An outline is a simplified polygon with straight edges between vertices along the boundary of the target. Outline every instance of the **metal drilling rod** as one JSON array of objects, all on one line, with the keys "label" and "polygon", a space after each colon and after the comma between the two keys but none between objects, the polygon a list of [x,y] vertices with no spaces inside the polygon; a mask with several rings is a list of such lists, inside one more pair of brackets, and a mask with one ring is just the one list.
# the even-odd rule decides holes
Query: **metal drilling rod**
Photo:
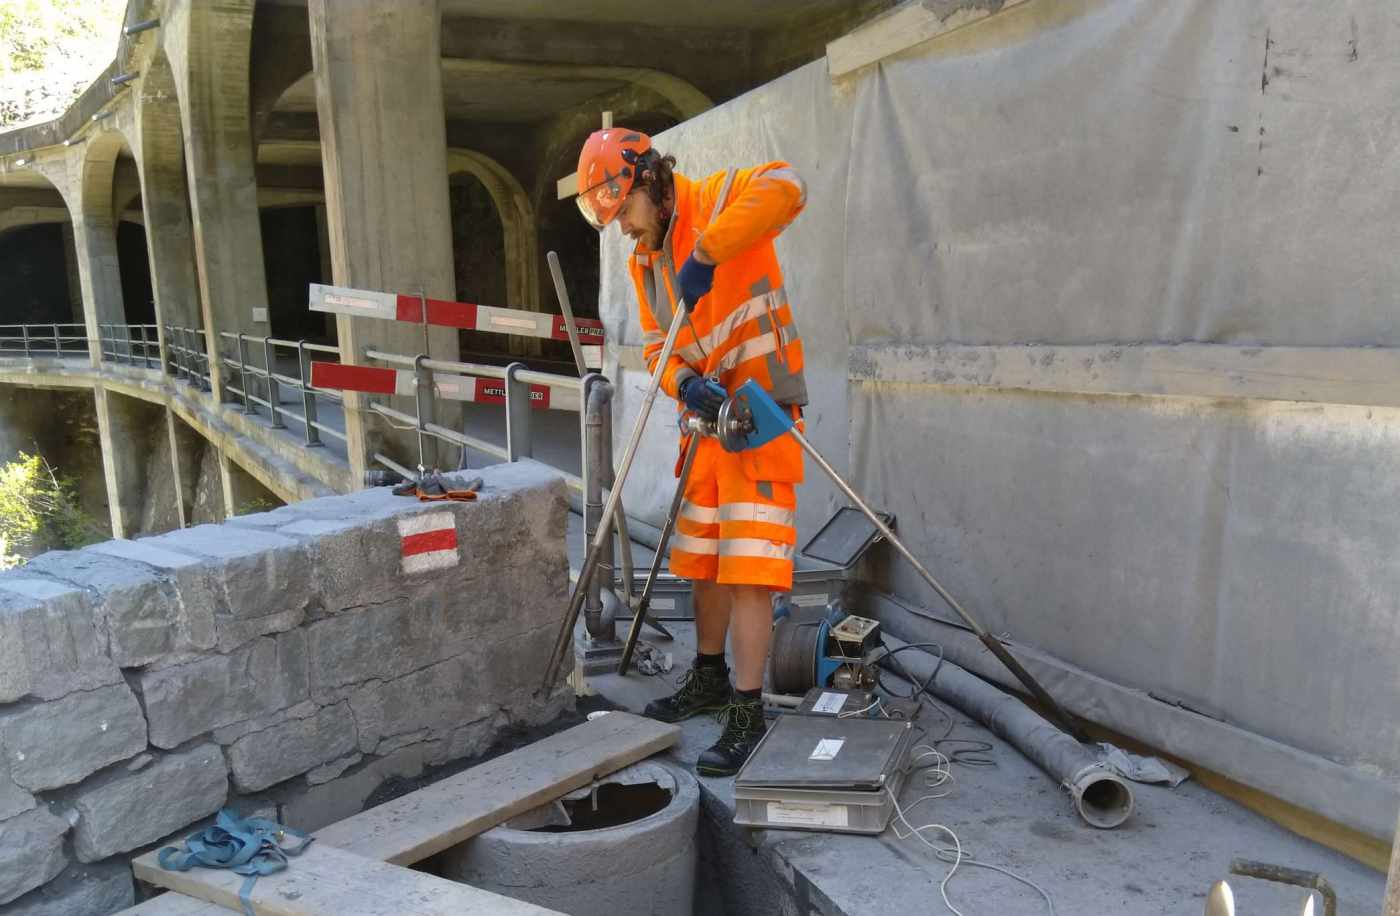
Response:
[{"label": "metal drilling rod", "polygon": [[855,492],[796,427],[790,427],[787,431],[854,505],[860,509],[885,538],[915,569],[919,574],[960,617],[987,647],[1030,692],[1052,718],[1076,740],[1087,741],[1087,737],[1062,708],[1022,665],[1013,657],[999,639],[985,630],[935,578],[881,519]]},{"label": "metal drilling rod", "polygon": [[552,250],[547,253],[547,260],[557,297],[560,305],[569,342],[577,367],[581,377],[587,374],[587,370],[579,339],[570,300],[557,253]]},{"label": "metal drilling rod", "polygon": [[663,525],[644,587],[634,609],[634,615],[619,664],[618,674],[626,676],[643,625],[646,621],[651,595],[661,566],[665,559],[667,546],[684,498],[685,488],[702,435],[692,431],[668,514]]},{"label": "metal drilling rod", "polygon": [[657,359],[656,368],[651,377],[637,418],[619,466],[614,483],[599,519],[596,533],[588,549],[552,654],[545,671],[543,686],[547,689],[554,682],[563,659],[572,639],[572,633],[589,584],[594,574],[598,555],[604,542],[612,536],[612,521],[620,501],[624,484],[635,456],[665,368],[689,311],[689,304],[679,300],[676,304],[670,328]]}]

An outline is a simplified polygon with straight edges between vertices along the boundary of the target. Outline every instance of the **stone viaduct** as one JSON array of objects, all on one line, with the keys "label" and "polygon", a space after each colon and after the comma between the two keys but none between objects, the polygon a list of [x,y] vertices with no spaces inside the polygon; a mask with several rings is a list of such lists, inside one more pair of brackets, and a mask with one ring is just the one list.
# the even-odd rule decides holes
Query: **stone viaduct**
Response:
[{"label": "stone viaduct", "polygon": [[[598,240],[555,189],[603,111],[640,129],[662,130],[824,54],[825,42],[891,5],[889,0],[627,4],[603,0],[558,4],[534,0],[129,0],[115,59],[68,110],[52,121],[0,134],[0,335],[0,426],[21,443],[53,436],[54,416],[79,408],[94,414],[97,447],[66,462],[104,484],[87,488],[117,537],[151,533],[287,501],[356,490],[379,451],[410,464],[411,438],[366,411],[364,396],[347,394],[343,405],[324,402],[313,433],[303,413],[269,414],[239,369],[245,362],[298,375],[299,341],[320,358],[360,363],[369,349],[412,355],[424,351],[423,335],[410,325],[309,312],[306,287],[313,282],[557,312],[543,253],[557,250],[579,314],[597,316]],[[440,329],[426,343],[435,358],[499,364],[522,358],[536,368],[573,367],[562,344]]]}]

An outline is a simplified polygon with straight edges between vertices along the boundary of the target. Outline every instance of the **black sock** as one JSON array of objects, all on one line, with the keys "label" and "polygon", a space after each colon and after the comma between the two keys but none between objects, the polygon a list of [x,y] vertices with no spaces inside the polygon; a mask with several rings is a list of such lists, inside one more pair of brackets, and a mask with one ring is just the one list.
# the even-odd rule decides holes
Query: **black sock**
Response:
[{"label": "black sock", "polygon": [[747,700],[761,702],[761,688],[757,688],[750,690],[735,690],[736,695]]},{"label": "black sock", "polygon": [[695,663],[695,667],[700,668],[713,668],[727,670],[724,653],[713,654],[697,653]]}]

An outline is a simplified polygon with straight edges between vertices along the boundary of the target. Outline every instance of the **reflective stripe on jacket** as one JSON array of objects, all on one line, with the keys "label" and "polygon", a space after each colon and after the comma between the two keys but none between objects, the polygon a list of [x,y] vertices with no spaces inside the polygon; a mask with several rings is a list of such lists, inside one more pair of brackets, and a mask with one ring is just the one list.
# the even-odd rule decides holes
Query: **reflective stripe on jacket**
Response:
[{"label": "reflective stripe on jacket", "polygon": [[807,400],[801,344],[772,240],[803,210],[806,191],[801,177],[785,162],[775,162],[749,169],[716,173],[696,182],[675,173],[675,209],[660,251],[647,250],[639,243],[628,264],[638,294],[647,366],[653,373],[680,293],[675,274],[697,244],[717,265],[712,290],[696,304],[688,323],[681,329],[675,349],[664,370],[661,385],[675,399],[681,382],[690,375],[715,376],[731,392],[749,379],[756,379],[780,404],[805,405]]}]

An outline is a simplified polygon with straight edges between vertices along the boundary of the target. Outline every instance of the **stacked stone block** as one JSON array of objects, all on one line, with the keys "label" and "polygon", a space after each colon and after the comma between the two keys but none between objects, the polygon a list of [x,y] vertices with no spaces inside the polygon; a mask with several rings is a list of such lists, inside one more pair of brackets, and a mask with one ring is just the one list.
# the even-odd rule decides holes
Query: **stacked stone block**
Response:
[{"label": "stacked stone block", "polygon": [[[564,545],[566,504],[563,480],[542,465],[523,462],[486,469],[478,502],[423,504],[382,489],[316,500],[136,541],[112,541],[76,551],[50,553],[0,577],[0,915],[105,916],[134,902],[129,858],[189,833],[225,804],[312,831],[356,812],[386,779],[418,776],[425,768],[484,752],[503,728],[554,719],[572,700],[563,682],[542,691],[538,678],[567,599],[568,571]],[[427,572],[405,573],[399,520],[421,512],[443,512],[457,536],[456,565]]]}]

